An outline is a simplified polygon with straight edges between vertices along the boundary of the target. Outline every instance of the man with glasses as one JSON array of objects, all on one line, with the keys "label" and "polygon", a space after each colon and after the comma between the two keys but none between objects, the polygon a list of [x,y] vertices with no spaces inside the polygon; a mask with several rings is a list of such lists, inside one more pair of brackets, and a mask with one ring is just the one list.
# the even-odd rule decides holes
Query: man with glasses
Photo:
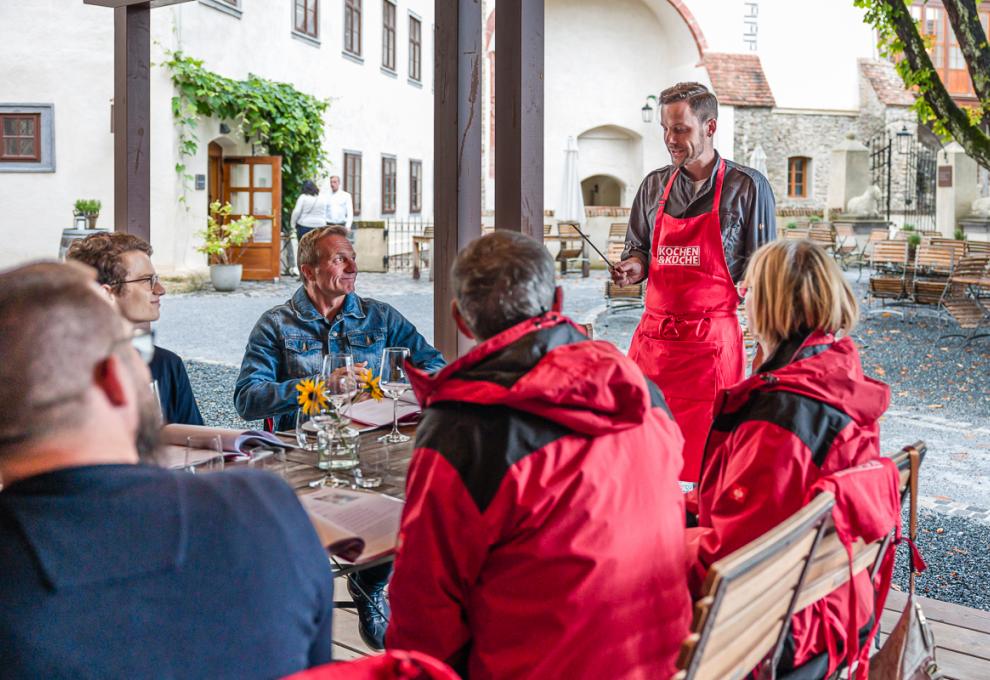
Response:
[{"label": "man with glasses", "polygon": [[159,410],[148,387],[150,344],[117,314],[96,285],[91,270],[72,262],[31,264],[0,274],[0,480],[0,603],[0,676],[15,678],[92,677],[205,677],[276,678],[331,660],[332,581],[325,551],[293,491],[278,477],[251,468],[196,475],[145,464],[155,449]]},{"label": "man with glasses", "polygon": [[[114,232],[100,232],[73,242],[65,258],[85,263],[97,270],[97,280],[125,319],[134,324],[150,327],[150,323],[159,319],[161,298],[166,292],[151,261],[152,247],[145,240],[133,235]],[[156,347],[154,358],[150,366],[152,379],[157,386],[164,420],[169,423],[203,425],[203,419],[198,408],[185,367],[180,357],[167,349]]]}]

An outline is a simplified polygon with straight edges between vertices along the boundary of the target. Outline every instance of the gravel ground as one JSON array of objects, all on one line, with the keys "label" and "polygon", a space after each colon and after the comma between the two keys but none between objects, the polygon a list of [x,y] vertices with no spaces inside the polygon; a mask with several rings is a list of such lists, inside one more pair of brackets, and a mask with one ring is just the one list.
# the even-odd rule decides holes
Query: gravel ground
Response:
[{"label": "gravel ground", "polygon": [[[958,509],[963,516],[921,509],[919,545],[930,567],[917,583],[923,595],[990,611],[990,599],[984,583],[990,571],[990,518],[979,520],[967,508],[990,508],[990,340],[979,340],[963,348],[957,339],[935,341],[946,323],[908,311],[906,319],[879,308],[870,311],[864,304],[865,315],[855,334],[867,373],[890,384],[893,400],[881,428],[882,449],[889,452],[917,439],[924,439],[930,448],[921,473],[921,494],[929,506],[933,500]],[[157,341],[185,357],[194,390],[207,423],[232,427],[259,426],[239,419],[230,400],[244,346],[253,324],[263,311],[289,298],[298,284],[293,280],[275,284],[246,284],[234,295],[206,292],[166,297]],[[595,334],[626,351],[641,311],[621,311],[605,317],[602,294],[605,272],[593,272],[589,279],[570,277],[564,281],[566,313],[581,322],[595,321]],[[360,274],[358,293],[392,303],[415,324],[428,339],[432,339],[432,282],[414,281],[406,274]],[[901,554],[895,582],[906,589],[905,557]],[[861,282],[849,277],[859,296],[865,295],[866,271]]]}]

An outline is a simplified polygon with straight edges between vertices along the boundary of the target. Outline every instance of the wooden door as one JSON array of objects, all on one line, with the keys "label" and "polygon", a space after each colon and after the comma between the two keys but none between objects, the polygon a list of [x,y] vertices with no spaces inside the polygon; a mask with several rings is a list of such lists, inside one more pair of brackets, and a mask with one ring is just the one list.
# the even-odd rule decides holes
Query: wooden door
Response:
[{"label": "wooden door", "polygon": [[252,157],[224,157],[223,162],[223,174],[224,200],[230,202],[232,209],[231,218],[235,219],[244,215],[250,215],[256,218],[254,234],[251,242],[235,252],[234,256],[243,266],[243,280],[277,280],[280,272],[281,218],[281,156],[256,156]]},{"label": "wooden door", "polygon": [[208,206],[215,201],[222,200],[224,195],[223,188],[223,149],[217,142],[210,142],[208,146]]}]

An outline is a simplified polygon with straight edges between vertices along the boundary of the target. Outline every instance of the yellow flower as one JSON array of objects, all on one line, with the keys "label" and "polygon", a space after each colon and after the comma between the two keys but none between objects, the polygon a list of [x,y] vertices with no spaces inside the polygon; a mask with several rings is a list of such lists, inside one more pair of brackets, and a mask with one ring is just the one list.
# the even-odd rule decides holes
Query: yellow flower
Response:
[{"label": "yellow flower", "polygon": [[362,391],[368,393],[371,397],[377,401],[381,401],[384,397],[383,393],[380,386],[380,380],[381,376],[375,377],[370,369],[365,368],[359,372],[358,378]]},{"label": "yellow flower", "polygon": [[319,412],[328,408],[328,401],[325,393],[324,384],[321,379],[314,381],[311,377],[300,381],[296,388],[299,393],[297,400],[304,413],[311,416]]}]

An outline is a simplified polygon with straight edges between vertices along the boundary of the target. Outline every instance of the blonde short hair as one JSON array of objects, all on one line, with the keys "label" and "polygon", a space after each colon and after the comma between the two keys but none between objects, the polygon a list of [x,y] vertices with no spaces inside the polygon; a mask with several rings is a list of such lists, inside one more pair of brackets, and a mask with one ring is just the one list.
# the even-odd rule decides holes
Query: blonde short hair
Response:
[{"label": "blonde short hair", "polygon": [[317,265],[317,245],[319,241],[328,236],[338,236],[347,239],[348,231],[343,227],[334,225],[329,226],[314,228],[305,234],[300,240],[298,245],[297,260],[297,264],[300,268],[303,265]]},{"label": "blonde short hair", "polygon": [[749,291],[750,320],[753,334],[765,345],[774,346],[801,331],[818,330],[834,334],[840,332],[848,334],[856,325],[860,313],[854,294],[836,264],[821,247],[807,240],[779,240],[763,246],[750,257],[744,279]]}]

